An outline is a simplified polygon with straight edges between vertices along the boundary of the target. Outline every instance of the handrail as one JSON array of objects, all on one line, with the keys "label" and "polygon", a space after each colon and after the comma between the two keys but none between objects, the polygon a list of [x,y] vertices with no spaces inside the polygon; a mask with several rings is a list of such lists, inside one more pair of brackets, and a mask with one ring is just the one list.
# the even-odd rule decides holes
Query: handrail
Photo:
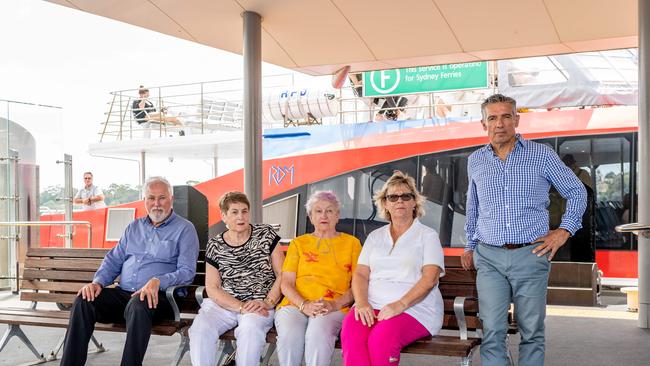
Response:
[{"label": "handrail", "polygon": [[91,248],[92,232],[92,227],[90,221],[13,221],[11,222],[0,222],[0,227],[5,226],[27,227],[32,226],[45,226],[68,225],[84,225],[88,227],[88,248]]},{"label": "handrail", "polygon": [[646,238],[650,238],[650,224],[632,223],[628,223],[630,224],[625,224],[616,226],[615,229],[616,232],[625,233],[632,233],[636,235],[641,235]]}]

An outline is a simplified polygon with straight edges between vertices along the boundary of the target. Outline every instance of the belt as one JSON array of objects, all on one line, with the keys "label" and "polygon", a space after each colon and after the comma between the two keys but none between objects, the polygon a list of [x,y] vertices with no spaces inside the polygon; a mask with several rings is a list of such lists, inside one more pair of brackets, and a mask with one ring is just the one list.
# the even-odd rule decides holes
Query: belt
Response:
[{"label": "belt", "polygon": [[532,245],[537,244],[537,242],[521,243],[520,244],[510,243],[503,244],[502,246],[491,245],[486,243],[481,242],[481,244],[482,244],[493,247],[507,249],[509,250],[518,249]]}]

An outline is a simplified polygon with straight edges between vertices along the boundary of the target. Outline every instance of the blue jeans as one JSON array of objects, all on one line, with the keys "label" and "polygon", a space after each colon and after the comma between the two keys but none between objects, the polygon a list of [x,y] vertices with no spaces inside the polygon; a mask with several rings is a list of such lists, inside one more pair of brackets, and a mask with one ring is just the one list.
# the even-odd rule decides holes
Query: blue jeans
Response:
[{"label": "blue jeans", "polygon": [[550,264],[546,256],[539,257],[532,253],[534,245],[512,250],[481,244],[476,247],[474,254],[474,263],[477,270],[477,287],[479,299],[479,315],[483,325],[484,336],[480,349],[482,366],[502,366],[507,364],[507,348],[506,339],[508,327],[508,312],[511,302],[514,303],[514,311],[521,338],[518,366],[544,366],[545,341],[544,332],[547,287]]}]

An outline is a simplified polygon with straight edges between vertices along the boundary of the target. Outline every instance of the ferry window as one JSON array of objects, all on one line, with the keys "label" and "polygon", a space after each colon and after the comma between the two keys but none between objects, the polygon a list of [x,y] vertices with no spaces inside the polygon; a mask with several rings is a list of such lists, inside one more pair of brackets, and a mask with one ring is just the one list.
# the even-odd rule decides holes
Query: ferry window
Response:
[{"label": "ferry window", "polygon": [[[631,142],[625,137],[599,137],[588,139],[564,140],[558,148],[560,156],[572,155],[578,169],[586,172],[579,176],[586,186],[589,180],[593,196],[592,202],[593,206],[593,240],[597,249],[631,249],[631,238],[615,232],[614,227],[623,223],[629,215],[630,201],[630,174]],[[551,222],[553,225],[553,201],[549,209],[551,213]]]},{"label": "ferry window", "polygon": [[[355,201],[354,190],[355,178],[353,174],[346,174],[341,176],[336,177],[323,181],[315,183],[309,185],[307,193],[307,197],[318,191],[323,191],[327,190],[332,191],[337,195],[340,205],[340,215],[339,222],[337,226],[337,230],[351,234],[353,233],[354,221],[354,209]],[[314,228],[308,218],[307,223],[306,232],[312,232]],[[349,189],[351,185],[353,189]]]},{"label": "ferry window", "polygon": [[466,194],[468,181],[467,174],[467,158],[474,149],[457,152],[437,154],[425,156],[420,159],[420,191],[427,199],[424,206],[426,214],[420,219],[422,223],[436,230],[439,234],[440,239],[443,246],[464,247],[467,238],[464,231]]},{"label": "ferry window", "polygon": [[373,195],[382,188],[387,179],[392,175],[395,170],[399,170],[414,178],[417,183],[418,179],[417,158],[409,158],[360,170],[358,177],[359,182],[358,189],[359,193],[356,200],[358,216],[357,217],[354,234],[363,243],[368,234],[377,228],[384,225],[388,222],[379,216],[372,199]]}]

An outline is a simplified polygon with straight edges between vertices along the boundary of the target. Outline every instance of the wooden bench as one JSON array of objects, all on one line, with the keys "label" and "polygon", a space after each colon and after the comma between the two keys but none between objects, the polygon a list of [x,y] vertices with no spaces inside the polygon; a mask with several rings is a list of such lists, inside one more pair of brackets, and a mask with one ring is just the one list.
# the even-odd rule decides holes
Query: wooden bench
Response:
[{"label": "wooden bench", "polygon": [[[438,356],[461,357],[461,365],[471,365],[473,352],[481,343],[482,325],[478,316],[478,305],[476,283],[476,270],[466,271],[461,268],[460,257],[448,255],[445,259],[446,275],[440,280],[440,289],[443,297],[445,312],[443,323],[443,330],[440,334],[423,338],[405,347],[401,353]],[[234,329],[222,334],[222,342],[219,346],[219,365],[232,359],[235,348],[235,342]],[[263,356],[261,364],[265,366],[267,365],[274,350],[278,335],[273,327],[267,335],[268,346]],[[202,303],[204,294],[204,288],[200,287],[196,292],[197,302]],[[509,333],[513,334],[517,332],[516,326],[511,319]],[[508,354],[509,362],[512,366],[512,356]],[[336,346],[340,348],[338,341]]]},{"label": "wooden bench", "polygon": [[[55,360],[63,344],[63,336],[47,358],[38,352],[20,327],[20,325],[67,328],[70,313],[68,309],[73,302],[79,289],[85,284],[91,282],[94,274],[108,251],[107,249],[29,248],[26,257],[20,291],[20,300],[32,302],[30,308],[0,308],[0,323],[8,324],[8,328],[0,342],[0,353],[11,337],[15,336],[22,340],[40,362]],[[194,293],[196,286],[177,286],[167,289],[166,295],[175,311],[175,319],[154,325],[151,334],[169,336],[179,333],[182,339],[172,365],[177,365],[190,346],[186,331],[199,307],[195,300]],[[125,332],[125,324],[111,324],[97,323],[95,330]],[[58,310],[37,309],[38,303],[56,303]],[[205,274],[196,272],[195,283],[204,284]],[[97,352],[104,352],[104,348],[93,336],[92,340],[97,347]],[[187,296],[178,296],[179,288],[186,288]],[[199,267],[205,267],[199,263]]]},{"label": "wooden bench", "polygon": [[551,269],[549,275],[547,297],[547,304],[554,305],[593,306],[599,306],[600,286],[601,277],[596,263],[590,262],[552,262]]}]

